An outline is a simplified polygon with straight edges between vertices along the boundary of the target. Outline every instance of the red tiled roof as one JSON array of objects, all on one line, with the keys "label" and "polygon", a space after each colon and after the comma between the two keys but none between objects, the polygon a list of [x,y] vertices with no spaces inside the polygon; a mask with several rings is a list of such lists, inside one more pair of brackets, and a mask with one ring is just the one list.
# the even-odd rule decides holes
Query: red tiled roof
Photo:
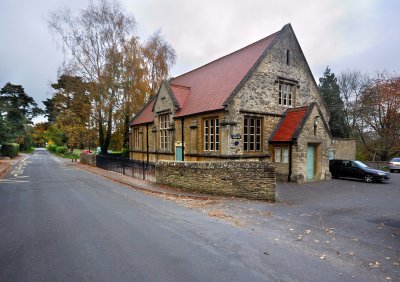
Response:
[{"label": "red tiled roof", "polygon": [[185,86],[190,88],[190,95],[187,96],[185,104],[175,116],[179,117],[204,112],[222,109],[224,108],[224,103],[261,56],[267,48],[273,41],[277,33],[275,33],[261,40],[239,50],[214,61],[180,76],[170,80],[170,84]]},{"label": "red tiled roof", "polygon": [[[236,88],[245,77],[271,44],[276,36],[279,32],[273,34],[250,45],[182,75],[172,79],[168,82],[172,92],[179,104],[180,111],[176,112],[175,117],[180,117],[205,112],[224,109],[224,104]],[[146,109],[142,110],[131,123],[131,126],[154,121],[152,110],[155,101],[147,105]]]},{"label": "red tiled roof", "polygon": [[170,83],[171,90],[172,90],[175,97],[179,104],[179,106],[181,109],[184,105],[186,100],[190,93],[190,88],[188,87],[183,86],[179,85],[175,85]]},{"label": "red tiled roof", "polygon": [[285,116],[282,119],[278,127],[270,141],[277,142],[283,142],[292,141],[293,137],[297,130],[300,126],[309,108],[307,105],[303,107],[288,109]]},{"label": "red tiled roof", "polygon": [[134,119],[131,123],[130,126],[148,123],[150,123],[154,121],[154,116],[152,110],[155,100],[156,100],[154,96],[151,101],[147,103],[147,104],[142,110]]}]

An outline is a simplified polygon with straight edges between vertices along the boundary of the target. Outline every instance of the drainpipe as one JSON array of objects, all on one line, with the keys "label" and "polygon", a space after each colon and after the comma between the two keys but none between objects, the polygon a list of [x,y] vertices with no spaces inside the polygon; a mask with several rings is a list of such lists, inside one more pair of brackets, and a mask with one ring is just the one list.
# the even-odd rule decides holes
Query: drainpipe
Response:
[{"label": "drainpipe", "polygon": [[147,163],[149,163],[149,131],[148,124],[146,124],[146,153]]},{"label": "drainpipe", "polygon": [[184,154],[185,156],[184,151],[184,117],[182,117],[181,122],[181,135],[182,141],[181,139],[182,143],[182,161],[184,161]]},{"label": "drainpipe", "polygon": [[289,146],[289,162],[288,177],[288,182],[291,182],[292,166],[292,143],[290,143]]}]

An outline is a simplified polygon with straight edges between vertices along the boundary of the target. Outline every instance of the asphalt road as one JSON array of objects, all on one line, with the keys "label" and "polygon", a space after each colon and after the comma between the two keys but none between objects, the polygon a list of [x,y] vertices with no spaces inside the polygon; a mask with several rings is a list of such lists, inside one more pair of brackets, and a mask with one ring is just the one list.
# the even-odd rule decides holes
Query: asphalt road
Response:
[{"label": "asphalt road", "polygon": [[[285,238],[276,235],[280,230],[273,221],[269,230],[267,220],[261,229],[257,224],[240,227],[210,217],[199,209],[192,209],[178,205],[174,202],[133,190],[76,168],[42,150],[36,150],[33,154],[16,165],[11,173],[5,178],[0,180],[0,281],[339,281],[375,281],[375,277],[352,266],[348,267],[333,260],[322,258],[316,249],[295,245],[296,240],[290,240],[290,244],[281,242]],[[282,214],[279,220],[288,228]],[[275,207],[284,212],[281,204],[267,208]]]},{"label": "asphalt road", "polygon": [[256,281],[264,279],[262,273],[253,270],[247,266],[237,257],[231,257],[214,246],[212,240],[208,240],[201,235],[201,230],[197,227],[196,218],[185,219],[182,209],[171,213],[171,204],[136,192],[134,197],[124,197],[112,191],[114,184],[87,173],[73,169],[43,150],[39,150],[18,165],[1,184],[0,193],[0,281],[197,281]]}]

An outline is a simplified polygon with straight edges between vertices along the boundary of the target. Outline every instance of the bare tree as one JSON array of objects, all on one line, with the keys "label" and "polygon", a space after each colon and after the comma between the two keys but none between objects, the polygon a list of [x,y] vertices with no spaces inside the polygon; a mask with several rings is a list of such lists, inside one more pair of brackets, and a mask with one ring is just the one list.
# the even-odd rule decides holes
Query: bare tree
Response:
[{"label": "bare tree", "polygon": [[340,90],[340,95],[344,105],[343,109],[347,128],[348,128],[350,137],[354,138],[358,137],[359,134],[363,127],[363,123],[361,119],[360,119],[362,107],[360,101],[361,97],[363,93],[370,85],[371,81],[368,75],[364,74],[359,71],[349,71],[341,73],[338,77],[338,83]]},{"label": "bare tree", "polygon": [[113,115],[115,111],[118,81],[117,82],[115,72],[119,69],[114,67],[115,61],[115,53],[121,52],[125,43],[134,36],[135,20],[133,16],[126,15],[117,2],[109,2],[106,0],[99,0],[98,5],[96,5],[91,1],[87,9],[82,10],[79,15],[73,16],[69,10],[62,10],[51,13],[48,19],[49,29],[54,33],[55,37],[61,41],[65,57],[65,61],[63,73],[72,73],[83,78],[85,82],[89,82],[91,86],[90,93],[91,100],[94,107],[93,112],[93,117],[98,127],[98,134],[100,147],[103,154],[106,154],[110,143],[112,128]]},{"label": "bare tree", "polygon": [[155,32],[143,46],[143,51],[145,62],[145,66],[147,70],[147,75],[146,79],[150,89],[150,96],[154,96],[160,84],[160,82],[168,77],[170,67],[175,63],[176,55],[174,50],[170,44],[164,40],[162,36],[160,31]]}]

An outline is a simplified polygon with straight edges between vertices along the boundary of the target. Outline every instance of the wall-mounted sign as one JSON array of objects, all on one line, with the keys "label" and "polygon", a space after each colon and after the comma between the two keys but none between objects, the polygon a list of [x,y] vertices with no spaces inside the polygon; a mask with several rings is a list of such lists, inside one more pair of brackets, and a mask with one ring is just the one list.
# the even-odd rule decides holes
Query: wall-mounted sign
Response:
[{"label": "wall-mounted sign", "polygon": [[231,134],[231,138],[234,139],[241,139],[241,135],[239,134]]}]

